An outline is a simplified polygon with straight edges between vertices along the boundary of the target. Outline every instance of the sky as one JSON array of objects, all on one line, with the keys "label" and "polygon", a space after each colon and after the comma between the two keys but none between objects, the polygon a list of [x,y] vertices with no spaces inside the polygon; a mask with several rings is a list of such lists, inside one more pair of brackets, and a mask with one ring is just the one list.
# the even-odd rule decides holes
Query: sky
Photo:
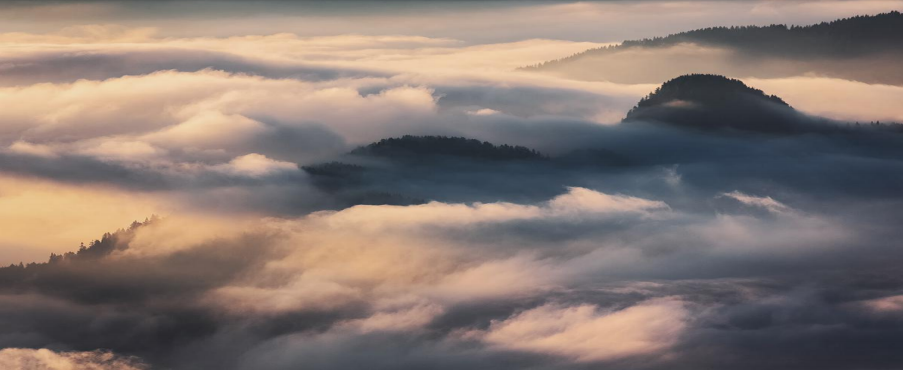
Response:
[{"label": "sky", "polygon": [[[53,369],[326,369],[377,368],[690,369],[786,367],[891,369],[902,360],[893,345],[903,338],[903,277],[898,273],[901,166],[898,134],[763,136],[707,133],[643,123],[621,122],[636,103],[664,82],[583,79],[519,69],[603,46],[703,27],[782,24],[801,25],[903,9],[903,1],[647,1],[535,2],[502,1],[218,2],[5,2],[0,5],[0,240],[0,265],[41,262],[118,230],[129,247],[84,266],[74,264],[36,280],[0,289],[0,368]],[[764,77],[740,68],[731,77],[783,99],[802,115],[842,122],[903,121],[903,86],[891,81],[860,81],[821,73],[809,72]],[[346,153],[361,145],[401,135],[449,135],[533,148],[552,158],[540,164],[451,162],[425,166],[349,157]],[[350,190],[329,188],[302,166],[347,160],[375,170]],[[671,51],[645,50],[656,63],[632,65],[635,76],[653,75],[659,63],[676,65],[681,52],[719,56],[732,50],[683,45]],[[632,159],[631,166],[602,168],[558,165],[596,150]],[[343,197],[355,191],[422,199],[408,204],[348,204]],[[130,223],[160,216],[159,220],[129,230]]]},{"label": "sky", "polygon": [[140,1],[100,2],[5,2],[2,30],[10,32],[52,32],[68,26],[91,24],[119,24],[134,28],[147,27],[158,29],[161,35],[174,37],[199,36],[217,37],[287,33],[309,36],[328,36],[340,34],[385,35],[414,35],[435,38],[450,38],[473,44],[508,42],[535,38],[598,42],[618,42],[628,39],[652,37],[701,27],[780,24],[808,24],[860,14],[872,14],[899,9],[900,1],[859,1],[613,1],[581,2],[545,1],[300,1],[219,1],[157,2]]}]

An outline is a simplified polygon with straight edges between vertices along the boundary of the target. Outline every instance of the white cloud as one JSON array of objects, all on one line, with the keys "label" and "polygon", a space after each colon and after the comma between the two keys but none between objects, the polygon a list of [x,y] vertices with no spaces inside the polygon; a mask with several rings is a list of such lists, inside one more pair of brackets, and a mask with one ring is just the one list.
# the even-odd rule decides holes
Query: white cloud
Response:
[{"label": "white cloud", "polygon": [[678,338],[687,326],[688,312],[681,301],[673,299],[658,299],[648,301],[617,311],[606,311],[592,305],[564,306],[550,304],[528,310],[507,319],[493,322],[490,328],[482,337],[484,341],[500,348],[556,355],[582,362],[609,361],[631,356],[660,354],[677,342]]},{"label": "white cloud", "polygon": [[[525,296],[566,286],[585,273],[599,267],[598,263],[571,263],[567,259],[549,258],[503,243],[478,250],[445,234],[441,230],[492,226],[499,223],[528,220],[567,224],[593,221],[620,220],[624,217],[643,218],[669,209],[664,203],[626,196],[609,195],[582,188],[570,188],[568,192],[540,205],[497,203],[467,205],[433,202],[425,205],[405,206],[357,206],[339,211],[320,212],[295,220],[269,220],[257,226],[277,231],[281,238],[267,246],[285,256],[269,263],[256,273],[209,294],[207,302],[228,312],[278,312],[316,310],[338,307],[354,302],[393,299],[412,295],[433,308],[461,302],[499,299],[515,296]],[[135,243],[141,246],[144,239],[167,246],[180,239],[176,228],[162,235],[153,231],[163,226],[151,225],[147,239],[140,232]],[[376,321],[408,320],[391,314]],[[193,231],[186,237],[191,241],[198,232]],[[201,230],[219,230],[214,227],[202,227]]]},{"label": "white cloud", "polygon": [[18,140],[11,144],[6,150],[13,153],[48,158],[54,158],[58,156],[54,148],[48,145],[36,144],[30,143],[26,141]]},{"label": "white cloud", "polygon": [[134,140],[121,140],[104,138],[106,139],[90,140],[80,143],[78,153],[84,155],[92,156],[103,160],[143,162],[156,159],[167,152],[148,143]]},{"label": "white cloud", "polygon": [[[871,84],[834,78],[803,76],[796,77],[775,79],[743,79],[747,84],[779,96],[797,109],[810,114],[846,121],[858,121],[864,123],[875,121],[890,121],[903,122],[903,110],[898,102],[903,101],[903,86],[897,86],[878,84]],[[881,64],[880,60],[874,62]]]},{"label": "white cloud", "polygon": [[259,154],[252,153],[243,156],[237,157],[226,164],[214,166],[215,170],[234,175],[253,177],[259,177],[271,175],[283,172],[299,171],[298,165],[290,162],[280,161],[271,159]]},{"label": "white cloud", "polygon": [[22,370],[144,370],[148,367],[131,358],[118,356],[110,352],[97,351],[85,352],[56,352],[46,349],[7,348],[0,350],[0,368]]},{"label": "white cloud", "polygon": [[894,296],[885,297],[864,301],[862,303],[864,307],[874,312],[881,313],[903,313],[903,295],[896,295]]},{"label": "white cloud", "polygon": [[486,108],[482,108],[472,111],[468,111],[467,113],[472,115],[481,116],[488,116],[502,113],[498,111],[493,109]]},{"label": "white cloud", "polygon": [[568,192],[538,205],[526,205],[502,202],[465,204],[449,204],[438,202],[412,206],[356,206],[337,212],[323,212],[314,215],[334,227],[343,227],[349,225],[355,225],[366,231],[426,226],[444,227],[485,223],[496,223],[519,220],[566,218],[594,218],[624,215],[649,216],[662,211],[666,211],[670,208],[663,202],[622,195],[611,195],[579,187],[569,187]]},{"label": "white cloud", "polygon": [[426,300],[414,297],[399,297],[399,298],[376,302],[376,312],[367,318],[350,320],[340,324],[341,329],[350,329],[364,333],[380,331],[392,331],[397,332],[417,330],[422,328],[428,324],[436,317],[445,311],[441,305]]},{"label": "white cloud", "polygon": [[622,195],[611,195],[579,187],[569,187],[568,192],[549,201],[548,206],[551,212],[556,215],[587,214],[632,214],[649,215],[653,212],[660,211],[665,211],[670,208],[663,202]]},{"label": "white cloud", "polygon": [[772,213],[779,214],[785,214],[793,212],[794,210],[782,203],[777,201],[770,197],[761,197],[749,195],[738,191],[733,191],[731,192],[721,194],[721,196],[734,199],[746,205],[765,209]]}]

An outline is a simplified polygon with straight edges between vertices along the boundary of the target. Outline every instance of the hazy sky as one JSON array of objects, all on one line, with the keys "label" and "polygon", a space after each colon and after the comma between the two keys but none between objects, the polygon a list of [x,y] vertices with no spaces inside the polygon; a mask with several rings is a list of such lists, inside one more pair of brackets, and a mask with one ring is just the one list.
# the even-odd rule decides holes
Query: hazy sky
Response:
[{"label": "hazy sky", "polygon": [[342,34],[390,35],[411,35],[457,39],[467,43],[508,42],[536,38],[599,42],[619,42],[626,39],[660,36],[668,33],[709,26],[764,25],[776,23],[791,24],[807,24],[860,14],[870,14],[900,9],[901,1],[867,1],[625,1],[570,2],[470,1],[252,1],[201,1],[173,2],[165,1],[89,2],[5,3],[0,30],[10,32],[50,32],[72,25],[113,23],[134,27],[153,27],[163,36],[227,36],[289,32],[304,36],[316,36]]}]

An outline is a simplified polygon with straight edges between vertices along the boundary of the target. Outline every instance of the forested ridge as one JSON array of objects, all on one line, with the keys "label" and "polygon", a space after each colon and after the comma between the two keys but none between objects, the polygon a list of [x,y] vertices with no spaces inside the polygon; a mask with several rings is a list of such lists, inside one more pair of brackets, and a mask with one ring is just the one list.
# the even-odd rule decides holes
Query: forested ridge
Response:
[{"label": "forested ridge", "polygon": [[533,160],[546,158],[545,156],[535,150],[521,146],[514,146],[505,144],[497,145],[484,141],[459,137],[435,136],[420,136],[406,135],[399,138],[387,138],[371,144],[354,149],[350,154],[364,156],[389,157],[405,157],[418,158],[424,156],[440,156],[470,158],[492,160]]},{"label": "forested ridge", "polygon": [[657,48],[689,43],[707,46],[732,48],[741,52],[788,57],[847,57],[875,53],[903,53],[903,13],[893,11],[874,15],[864,15],[804,26],[777,24],[765,26],[748,26],[710,27],[672,34],[667,36],[625,41],[618,45],[609,46],[591,49],[563,58],[525,67],[525,69],[539,69],[582,58],[634,48]]}]

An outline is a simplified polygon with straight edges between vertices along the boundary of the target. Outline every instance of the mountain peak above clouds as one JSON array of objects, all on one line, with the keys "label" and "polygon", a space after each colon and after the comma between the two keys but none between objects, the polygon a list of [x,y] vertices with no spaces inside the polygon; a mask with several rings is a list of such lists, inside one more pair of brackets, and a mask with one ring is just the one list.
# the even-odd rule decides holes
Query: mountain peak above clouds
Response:
[{"label": "mountain peak above clouds", "polygon": [[768,102],[789,107],[789,105],[778,96],[765,94],[762,90],[756,89],[747,85],[742,81],[715,74],[692,74],[681,76],[668,81],[663,84],[654,92],[639,102],[636,106],[640,108],[666,104],[675,100],[680,100],[704,104],[729,102],[734,99],[744,97]]},{"label": "mountain peak above clouds", "polygon": [[779,97],[766,94],[762,91],[748,86],[742,81],[712,74],[693,74],[678,77],[666,82],[639,102],[624,118],[625,122],[643,121],[662,123],[705,130],[728,130],[773,133],[787,133],[809,131],[814,128],[815,120],[798,112]]}]

